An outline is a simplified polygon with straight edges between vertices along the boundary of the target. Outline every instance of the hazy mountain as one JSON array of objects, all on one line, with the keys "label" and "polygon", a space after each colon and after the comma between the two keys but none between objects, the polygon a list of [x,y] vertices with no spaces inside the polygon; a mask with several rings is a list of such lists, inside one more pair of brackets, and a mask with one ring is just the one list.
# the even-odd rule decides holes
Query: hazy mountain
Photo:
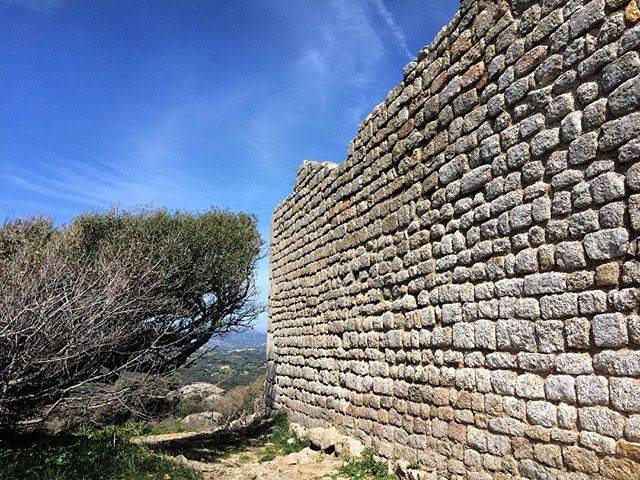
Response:
[{"label": "hazy mountain", "polygon": [[220,337],[213,338],[209,344],[219,349],[227,350],[255,348],[266,348],[267,334],[256,330],[247,330],[240,332],[230,332]]}]

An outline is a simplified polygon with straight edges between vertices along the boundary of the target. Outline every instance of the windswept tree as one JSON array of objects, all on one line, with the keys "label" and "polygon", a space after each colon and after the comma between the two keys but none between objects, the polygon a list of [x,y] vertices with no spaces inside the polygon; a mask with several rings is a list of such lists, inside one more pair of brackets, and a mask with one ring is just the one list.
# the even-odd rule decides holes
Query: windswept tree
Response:
[{"label": "windswept tree", "polygon": [[57,227],[47,218],[31,218],[5,222],[0,231],[0,429],[15,429],[19,426],[44,421],[56,408],[71,404],[102,405],[124,402],[153,377],[167,375],[183,364],[215,335],[250,325],[262,309],[256,301],[254,275],[261,248],[261,241],[254,216],[213,210],[200,214],[143,209],[132,212],[113,210],[103,214],[88,214],[77,217],[68,225]]}]

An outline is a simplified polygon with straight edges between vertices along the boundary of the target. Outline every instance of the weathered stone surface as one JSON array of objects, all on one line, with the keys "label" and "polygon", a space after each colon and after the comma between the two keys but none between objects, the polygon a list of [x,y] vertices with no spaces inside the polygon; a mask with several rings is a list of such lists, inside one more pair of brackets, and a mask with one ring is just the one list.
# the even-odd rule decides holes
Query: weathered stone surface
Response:
[{"label": "weathered stone surface", "polygon": [[531,71],[546,59],[548,52],[548,47],[545,45],[539,45],[526,53],[515,63],[515,72],[517,76],[523,76]]},{"label": "weathered stone surface", "polygon": [[638,93],[640,88],[640,77],[635,77],[623,83],[610,94],[608,105],[611,112],[614,116],[618,117],[637,110],[640,106],[640,93]]},{"label": "weathered stone surface", "polygon": [[579,269],[586,266],[586,262],[584,254],[584,249],[581,242],[561,242],[556,249],[556,263],[560,269],[570,271]]},{"label": "weathered stone surface", "polygon": [[627,439],[633,442],[640,443],[640,415],[634,415],[627,419],[625,426],[624,434]]},{"label": "weathered stone surface", "polygon": [[537,375],[530,374],[519,375],[516,380],[515,391],[516,395],[523,398],[532,399],[545,399],[545,391],[543,379]]},{"label": "weathered stone surface", "polygon": [[640,112],[634,112],[624,117],[605,123],[602,127],[602,132],[599,141],[599,149],[603,151],[609,151],[621,146],[625,143],[634,138],[640,131]]},{"label": "weathered stone surface", "polygon": [[537,274],[526,276],[524,280],[524,293],[528,295],[534,295],[554,293],[564,292],[566,288],[566,279],[564,275],[559,273],[543,273],[541,274]]},{"label": "weathered stone surface", "polygon": [[616,258],[625,254],[629,237],[628,231],[622,227],[615,229],[609,229],[587,234],[584,239],[584,245],[587,256],[593,260],[604,260]]},{"label": "weathered stone surface", "polygon": [[640,464],[636,462],[627,459],[609,458],[605,458],[602,462],[600,472],[603,476],[605,478],[613,480],[626,480],[634,477],[640,469]]},{"label": "weathered stone surface", "polygon": [[185,428],[191,430],[200,431],[198,430],[208,431],[217,429],[222,419],[222,414],[211,411],[209,412],[205,412],[190,414],[180,421],[180,424]]},{"label": "weathered stone surface", "polygon": [[640,230],[640,194],[636,194],[638,195],[633,195],[629,197],[629,202],[628,209],[632,228],[637,231]]},{"label": "weathered stone surface", "polygon": [[616,261],[597,266],[595,273],[595,281],[596,285],[604,287],[605,286],[614,286],[618,284],[620,273],[620,266]]},{"label": "weathered stone surface", "polygon": [[640,380],[631,378],[612,378],[610,381],[610,388],[611,402],[616,409],[623,412],[640,413]]},{"label": "weathered stone surface", "polygon": [[640,9],[638,6],[637,0],[631,0],[627,6],[625,10],[625,20],[631,23],[636,23],[640,21]]},{"label": "weathered stone surface", "polygon": [[486,165],[477,168],[465,174],[462,178],[460,189],[461,194],[467,194],[483,188],[492,178],[491,170],[492,170],[490,165]]},{"label": "weathered stone surface", "polygon": [[581,136],[572,141],[569,147],[569,163],[573,165],[581,165],[595,158],[597,154],[598,144],[598,135],[595,131]]},{"label": "weathered stone surface", "polygon": [[[573,318],[565,321],[565,334],[567,346],[571,348],[582,349],[588,349],[590,345],[590,322],[584,318]],[[606,302],[606,295],[605,300]]]},{"label": "weathered stone surface", "polygon": [[601,314],[594,317],[592,324],[594,341],[597,346],[602,347],[623,347],[627,345],[628,341],[627,327],[625,317],[618,312],[613,314]]},{"label": "weathered stone surface", "polygon": [[544,130],[532,138],[531,143],[531,151],[534,158],[539,157],[553,150],[559,145],[560,141],[559,128]]},{"label": "weathered stone surface", "polygon": [[[637,52],[628,52],[612,63],[603,69],[602,82],[604,90],[608,92],[614,89],[626,81],[634,77],[640,73],[640,58]],[[632,95],[633,95],[633,92],[627,92]]]},{"label": "weathered stone surface", "polygon": [[631,190],[636,191],[640,191],[640,163],[638,163],[633,165],[628,169],[625,177],[627,185]]},{"label": "weathered stone surface", "polygon": [[551,403],[544,401],[531,401],[527,403],[527,417],[530,422],[535,425],[541,425],[545,427],[552,427],[557,425],[557,407]]},{"label": "weathered stone surface", "polygon": [[588,354],[574,353],[565,353],[558,356],[556,360],[556,367],[558,372],[576,375],[588,374],[593,373],[592,359]]},{"label": "weathered stone surface", "polygon": [[590,187],[592,198],[596,204],[601,204],[610,202],[624,197],[625,193],[624,180],[624,176],[611,172],[607,172],[595,178],[591,183]]},{"label": "weathered stone surface", "polygon": [[588,315],[605,312],[607,309],[607,296],[605,292],[600,290],[595,290],[593,291],[589,291],[579,294],[579,310],[582,315]]},{"label": "weathered stone surface", "polygon": [[563,450],[563,458],[570,470],[587,473],[596,473],[598,470],[598,458],[595,452],[578,447],[565,447]]},{"label": "weathered stone surface", "polygon": [[607,405],[609,400],[609,387],[608,380],[602,376],[580,376],[575,379],[578,404],[588,406],[601,405]]},{"label": "weathered stone surface", "polygon": [[619,438],[623,436],[625,418],[620,414],[603,407],[587,407],[579,410],[578,413],[579,423],[582,429],[591,431],[614,438]]},{"label": "weathered stone surface", "polygon": [[540,310],[543,318],[548,319],[556,319],[576,316],[578,313],[578,298],[576,294],[572,293],[567,293],[563,294],[543,296],[540,300]]},{"label": "weathered stone surface", "polygon": [[552,375],[547,378],[545,382],[545,388],[546,398],[549,400],[570,403],[575,403],[576,398],[575,383],[574,377],[567,375]]}]

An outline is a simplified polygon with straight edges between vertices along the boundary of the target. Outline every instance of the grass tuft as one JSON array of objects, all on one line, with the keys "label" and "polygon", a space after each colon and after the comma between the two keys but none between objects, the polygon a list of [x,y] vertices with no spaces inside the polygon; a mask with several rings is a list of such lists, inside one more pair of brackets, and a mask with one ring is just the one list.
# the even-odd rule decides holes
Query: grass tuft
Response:
[{"label": "grass tuft", "polygon": [[289,432],[289,422],[286,413],[282,412],[276,412],[273,417],[273,424],[271,428],[271,441],[272,445],[268,447],[264,455],[260,458],[259,462],[266,462],[275,459],[276,457],[298,452],[309,446],[309,441],[299,439]]},{"label": "grass tuft", "polygon": [[359,459],[353,459],[343,465],[339,470],[339,474],[346,476],[350,480],[396,480],[397,477],[388,473],[388,465],[384,462],[374,461],[372,450],[365,450]]}]

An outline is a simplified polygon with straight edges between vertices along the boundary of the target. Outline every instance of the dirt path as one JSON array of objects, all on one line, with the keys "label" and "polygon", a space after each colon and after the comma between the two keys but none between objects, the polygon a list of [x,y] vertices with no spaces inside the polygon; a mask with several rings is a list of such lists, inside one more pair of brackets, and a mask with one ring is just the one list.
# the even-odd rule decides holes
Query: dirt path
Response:
[{"label": "dirt path", "polygon": [[175,433],[140,437],[134,440],[138,444],[144,445],[177,461],[185,463],[203,474],[204,480],[314,480],[339,478],[336,473],[343,462],[337,457],[307,448],[299,452],[279,457],[267,462],[259,462],[270,446],[265,434],[258,429],[254,431],[220,431],[200,433]]}]

